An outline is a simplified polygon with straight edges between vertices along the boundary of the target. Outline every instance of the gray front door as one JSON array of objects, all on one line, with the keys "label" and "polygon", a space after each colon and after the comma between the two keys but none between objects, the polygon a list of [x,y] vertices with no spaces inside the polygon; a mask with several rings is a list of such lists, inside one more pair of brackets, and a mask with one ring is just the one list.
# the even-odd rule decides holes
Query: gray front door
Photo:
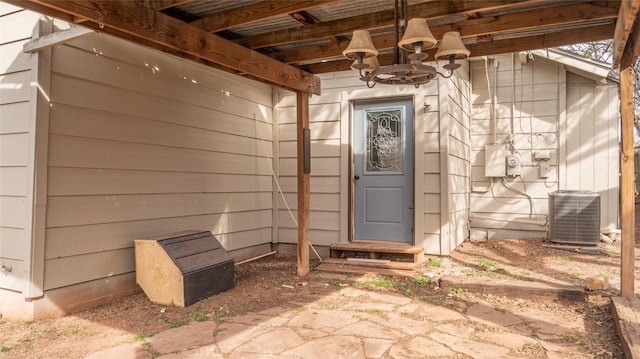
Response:
[{"label": "gray front door", "polygon": [[399,100],[395,101],[355,104],[354,129],[354,213],[355,239],[368,239],[407,242],[411,243],[413,239],[413,108],[411,100]]}]

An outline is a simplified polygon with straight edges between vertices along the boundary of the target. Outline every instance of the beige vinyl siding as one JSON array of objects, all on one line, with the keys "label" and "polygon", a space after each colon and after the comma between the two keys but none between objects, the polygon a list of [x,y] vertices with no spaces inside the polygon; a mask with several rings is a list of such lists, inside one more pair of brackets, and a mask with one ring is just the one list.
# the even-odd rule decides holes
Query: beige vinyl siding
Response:
[{"label": "beige vinyl siding", "polygon": [[271,160],[273,144],[271,87],[189,62],[105,35],[99,34],[74,40],[53,50],[52,62],[48,173],[49,177],[45,261],[45,290],[53,289],[134,271],[133,239],[189,229],[210,230],[227,250],[231,251],[270,243],[272,227],[272,197]]},{"label": "beige vinyl siding", "polygon": [[[40,18],[37,14],[0,2],[0,80],[0,262],[5,266],[11,268],[11,272],[0,274],[0,297],[4,289],[19,292],[27,292],[31,269],[31,240],[32,228],[33,178],[34,165],[33,161],[35,110],[34,92],[31,83],[37,72],[33,69],[37,64],[37,56],[23,53],[22,46],[31,39]],[[5,308],[0,303],[0,311],[12,311],[17,309]]]},{"label": "beige vinyl siding", "polygon": [[[340,203],[341,199],[340,186],[341,173],[340,173],[342,153],[341,148],[341,127],[342,107],[336,97],[329,94],[328,96],[313,97],[310,102],[311,162],[310,193],[310,238],[313,245],[328,245],[339,241],[341,227]],[[289,212],[287,204],[297,221],[297,124],[296,104],[295,95],[289,92],[281,91],[277,113],[277,129],[279,165],[279,180],[284,196],[278,194],[278,243],[297,243],[297,226]]]},{"label": "beige vinyl siding", "polygon": [[[516,55],[515,60],[510,53],[490,59],[486,69],[484,60],[471,62],[472,87],[471,144],[471,177],[472,191],[471,195],[472,231],[479,230],[485,236],[496,238],[544,235],[545,227],[511,222],[520,219],[534,220],[536,213],[543,223],[548,211],[548,193],[558,189],[558,155],[559,143],[558,120],[562,104],[559,90],[563,72],[561,66],[543,61],[535,61],[522,65]],[[533,207],[527,198],[502,184],[503,177],[496,178],[492,186],[489,178],[485,177],[485,144],[502,144],[509,153],[516,153],[521,159],[523,175],[518,177],[505,177],[509,184],[532,197]],[[532,158],[536,150],[551,150],[551,173],[547,179],[539,177],[539,164]],[[491,96],[496,96],[495,121],[491,118]],[[494,64],[498,63],[496,81]],[[512,120],[512,99],[514,110]],[[489,80],[487,87],[487,69]],[[513,147],[509,143],[511,138]]]},{"label": "beige vinyl siding", "polygon": [[[446,85],[444,96],[440,92],[439,80],[417,88],[410,86],[389,86],[379,85],[370,90],[358,78],[356,72],[350,71],[322,74],[322,96],[313,96],[310,100],[312,144],[310,217],[311,225],[310,241],[314,244],[326,245],[349,240],[350,192],[350,159],[352,105],[359,101],[382,101],[401,98],[413,98],[414,112],[414,192],[414,244],[425,248],[425,252],[431,254],[442,254],[442,241],[458,243],[466,238],[466,214],[468,210],[468,199],[464,200],[465,189],[468,197],[468,185],[460,185],[468,176],[469,170],[456,171],[456,179],[445,179],[445,186],[442,185],[441,150],[443,146],[440,141],[447,129],[442,127],[440,119],[444,117],[460,118],[461,129],[456,129],[451,136],[451,146],[457,146],[450,162],[462,157],[462,163],[453,165],[456,169],[469,161],[468,148],[469,86],[465,68],[451,89],[461,93],[451,94],[452,114],[444,112],[439,101],[441,97],[448,98]],[[295,95],[284,91],[279,97],[277,106],[279,155],[279,179],[289,205],[295,208],[296,203],[295,116]],[[297,243],[297,234],[294,223],[284,207],[284,202],[279,199],[278,240],[284,243]],[[452,226],[455,237],[449,237],[449,216],[441,216],[443,208],[448,211],[449,199],[456,203],[450,217],[458,222]],[[440,195],[450,187],[455,188],[460,193]],[[449,160],[444,160],[445,166],[449,166]]]},{"label": "beige vinyl siding", "polygon": [[[416,233],[423,235],[422,240],[426,253],[433,254],[441,254],[441,236],[442,232],[441,213],[442,208],[441,197],[442,186],[441,182],[440,151],[441,146],[440,141],[442,127],[440,123],[439,88],[437,83],[428,85],[429,91],[424,94],[424,104],[429,107],[423,107],[422,120],[416,123],[416,172],[421,172],[423,176],[423,181],[416,181],[416,192],[424,197],[422,205],[423,219],[422,230],[418,231],[420,226],[416,226]],[[418,211],[418,201],[416,201],[416,211]],[[417,161],[422,156],[422,163]],[[422,151],[417,150],[422,147]]]},{"label": "beige vinyl siding", "polygon": [[468,62],[464,64],[451,79],[443,82],[446,86],[447,106],[448,114],[442,114],[448,116],[448,131],[447,135],[448,141],[448,174],[446,178],[448,189],[448,217],[449,233],[448,244],[443,243],[447,241],[444,237],[441,254],[447,255],[469,237],[468,218],[470,206],[470,146],[471,142],[470,125],[470,91]]},{"label": "beige vinyl siding", "polygon": [[[543,223],[548,213],[548,194],[560,189],[572,189],[591,190],[602,194],[602,227],[615,228],[617,221],[618,178],[616,84],[598,85],[593,81],[572,73],[563,65],[539,57],[522,65],[516,55],[515,60],[508,54],[492,58],[488,64],[490,88],[488,86],[484,60],[472,62],[471,167],[472,192],[471,196],[472,230],[492,238],[535,236],[545,236],[545,226],[517,223],[518,219],[533,220],[537,219]],[[510,137],[513,144],[513,149],[522,159],[522,176],[505,178],[513,186],[531,196],[533,204],[524,196],[504,186],[498,177],[492,187],[489,177],[485,177],[485,145],[498,143],[511,152]],[[533,159],[537,150],[551,151],[549,178],[540,177],[540,162]],[[491,119],[491,96],[496,92],[495,124]],[[498,61],[497,91],[495,91],[494,61]],[[511,116],[512,100],[514,108],[513,121]],[[597,168],[609,169],[598,172]]]},{"label": "beige vinyl siding", "polygon": [[572,73],[567,73],[567,110],[566,127],[561,128],[566,139],[566,149],[562,152],[566,153],[566,171],[561,182],[561,189],[576,190],[587,190],[600,194],[601,210],[601,228],[616,229],[618,223],[619,171],[618,134],[618,87],[615,83],[597,84],[593,81]]}]

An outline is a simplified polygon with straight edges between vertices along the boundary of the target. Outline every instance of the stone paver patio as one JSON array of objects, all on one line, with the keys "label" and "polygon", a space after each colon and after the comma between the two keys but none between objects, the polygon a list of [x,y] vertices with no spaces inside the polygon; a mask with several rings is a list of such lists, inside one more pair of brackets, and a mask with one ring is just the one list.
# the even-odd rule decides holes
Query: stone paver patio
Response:
[{"label": "stone paver patio", "polygon": [[417,302],[399,294],[348,287],[329,295],[303,304],[286,303],[266,311],[226,318],[222,324],[214,321],[197,322],[165,331],[139,342],[119,345],[90,355],[91,359],[104,358],[245,358],[352,358],[356,359],[433,357],[494,359],[526,357],[544,355],[549,358],[571,357],[577,351],[576,347],[553,339],[559,337],[587,335],[581,317],[569,313],[563,318],[551,317],[542,311],[529,308],[519,311],[496,309],[483,302],[474,303],[462,301],[454,306],[440,303]]}]

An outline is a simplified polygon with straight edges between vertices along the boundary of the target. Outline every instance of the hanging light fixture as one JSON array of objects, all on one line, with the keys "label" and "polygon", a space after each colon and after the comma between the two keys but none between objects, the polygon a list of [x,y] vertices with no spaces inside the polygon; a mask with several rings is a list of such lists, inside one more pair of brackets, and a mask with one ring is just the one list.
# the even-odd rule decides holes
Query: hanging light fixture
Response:
[{"label": "hanging light fixture", "polygon": [[[445,60],[449,61],[443,67],[450,72],[444,75],[434,67],[421,62],[429,56],[424,51],[435,47],[437,41],[431,32],[425,19],[415,18],[404,22],[406,11],[406,0],[396,0],[394,31],[395,38],[397,42],[394,48],[394,65],[380,66],[377,59],[378,52],[375,48],[367,30],[354,30],[350,45],[342,52],[345,57],[354,61],[350,68],[360,71],[360,79],[366,82],[369,88],[373,88],[376,84],[413,85],[417,86],[427,83],[439,75],[445,78],[451,77],[454,70],[462,66],[455,60],[467,58],[470,53],[465,47],[458,32],[453,31],[445,33],[435,56],[436,60]],[[406,26],[406,30],[400,26],[400,18]],[[401,53],[399,49],[404,50],[408,55]],[[398,41],[400,34],[403,38]]]}]

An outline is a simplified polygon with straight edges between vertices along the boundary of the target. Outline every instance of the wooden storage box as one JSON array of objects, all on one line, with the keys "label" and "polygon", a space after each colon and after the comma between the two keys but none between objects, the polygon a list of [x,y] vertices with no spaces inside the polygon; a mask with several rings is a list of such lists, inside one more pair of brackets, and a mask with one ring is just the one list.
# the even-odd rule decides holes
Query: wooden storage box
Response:
[{"label": "wooden storage box", "polygon": [[217,240],[209,231],[185,231],[152,238],[135,240],[136,281],[141,287],[152,302],[183,307],[191,305],[200,300],[215,294],[225,291],[234,287],[234,261]]}]

